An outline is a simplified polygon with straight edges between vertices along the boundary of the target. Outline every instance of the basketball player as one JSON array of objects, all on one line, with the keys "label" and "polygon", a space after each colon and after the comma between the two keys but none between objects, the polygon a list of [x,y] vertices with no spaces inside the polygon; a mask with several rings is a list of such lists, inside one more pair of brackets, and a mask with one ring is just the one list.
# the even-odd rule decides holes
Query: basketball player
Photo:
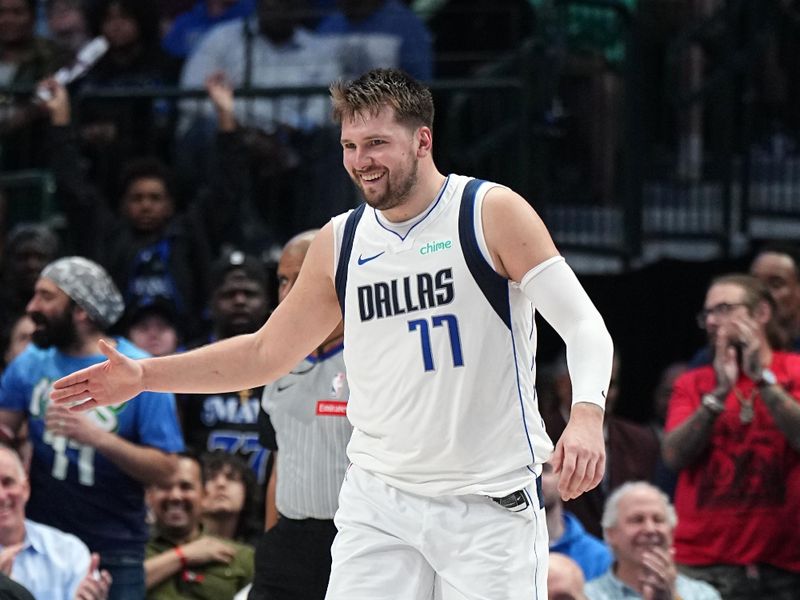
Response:
[{"label": "basketball player", "polygon": [[132,362],[101,341],[108,362],[67,376],[54,384],[52,399],[80,410],[121,401],[145,389],[192,393],[247,388],[277,380],[319,345],[344,316],[345,354],[350,392],[347,414],[354,428],[347,452],[352,463],[341,489],[328,600],[429,600],[434,590],[443,600],[511,599],[546,598],[547,537],[539,487],[542,463],[551,457],[552,445],[543,428],[534,392],[535,310],[539,311],[565,340],[573,388],[572,414],[552,459],[563,499],[573,498],[600,483],[604,466],[602,427],[604,399],[610,378],[613,346],[602,319],[575,276],[558,253],[545,226],[526,201],[506,187],[437,171],[432,156],[433,101],[429,91],[400,71],[374,70],[351,82],[331,86],[335,118],[340,121],[344,165],[367,203],[325,225],[312,243],[295,286],[259,332],[222,341],[182,355]]}]

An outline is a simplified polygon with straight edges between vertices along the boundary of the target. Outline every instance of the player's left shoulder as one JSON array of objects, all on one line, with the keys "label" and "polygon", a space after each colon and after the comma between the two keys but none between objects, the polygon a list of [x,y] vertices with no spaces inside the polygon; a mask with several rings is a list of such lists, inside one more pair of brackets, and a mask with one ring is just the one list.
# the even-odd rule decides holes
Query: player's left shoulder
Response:
[{"label": "player's left shoulder", "polygon": [[559,254],[547,229],[542,220],[532,207],[521,195],[507,187],[496,186],[489,189],[484,196],[481,213],[481,220],[486,244],[498,272],[503,276],[514,281],[520,281],[524,274],[548,259]]},{"label": "player's left shoulder", "polygon": [[532,208],[524,197],[512,189],[504,185],[494,182],[488,181],[483,183],[485,189],[484,198],[484,209],[496,210],[500,211],[526,207],[531,210]]},{"label": "player's left shoulder", "polygon": [[543,222],[531,204],[521,195],[510,188],[498,184],[490,183],[484,194],[481,209],[481,217],[484,229],[490,236],[493,231],[503,234],[499,236],[501,240],[516,233],[530,233],[532,229],[537,230],[545,230]]}]

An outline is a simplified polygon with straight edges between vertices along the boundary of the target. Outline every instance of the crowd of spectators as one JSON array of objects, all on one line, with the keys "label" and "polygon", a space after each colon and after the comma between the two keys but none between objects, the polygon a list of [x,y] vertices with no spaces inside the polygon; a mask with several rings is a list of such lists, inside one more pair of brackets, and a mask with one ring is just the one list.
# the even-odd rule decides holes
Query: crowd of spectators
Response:
[{"label": "crowd of spectators", "polygon": [[[62,224],[20,223],[4,234],[0,272],[0,336],[3,368],[0,423],[0,490],[10,508],[0,516],[0,588],[11,578],[40,598],[232,598],[252,584],[252,599],[275,593],[324,594],[327,549],[334,533],[337,482],[346,466],[347,421],[329,419],[322,425],[284,405],[283,384],[313,391],[330,415],[343,416],[346,388],[339,329],[286,380],[269,387],[205,395],[142,394],[123,409],[103,409],[80,416],[48,405],[49,382],[98,360],[97,340],[110,338],[124,354],[161,356],[258,329],[293,282],[309,241],[303,233],[357,201],[337,157],[338,139],[323,90],[332,80],[379,66],[400,66],[416,77],[469,76],[473,66],[447,59],[476,48],[502,55],[533,31],[551,33],[552,19],[567,19],[558,60],[565,72],[552,107],[569,113],[588,146],[593,198],[608,202],[616,173],[618,117],[625,51],[619,18],[647,2],[626,1],[609,14],[576,6],[562,14],[547,0],[491,3],[515,16],[520,36],[457,34],[480,26],[470,11],[492,8],[479,2],[403,2],[399,0],[173,0],[0,0],[0,86],[37,85],[48,92],[43,101],[12,93],[0,102],[0,162],[4,171],[38,166],[52,172]],[[607,399],[605,477],[598,488],[573,501],[561,502],[548,464],[541,480],[551,546],[550,597],[599,599],[627,597],[701,599],[795,598],[800,585],[798,494],[800,487],[800,409],[797,352],[800,338],[800,258],[792,245],[769,245],[756,253],[749,272],[710,281],[699,323],[709,342],[683,363],[664,366],[664,379],[653,393],[652,424],[633,423],[616,414],[619,389],[612,380]],[[570,416],[571,392],[566,359],[559,358],[540,378],[541,413],[555,442]],[[102,34],[110,48],[84,77],[66,87],[49,77],[88,41]],[[701,119],[696,110],[679,130],[688,176],[697,177]],[[687,78],[698,84],[705,52],[697,45],[689,49]],[[192,93],[184,98],[129,94],[133,89],[163,86]],[[241,88],[271,90],[308,86],[319,90],[236,95]],[[713,11],[714,2],[689,2],[692,12]],[[268,267],[288,240],[275,277]],[[614,379],[626,365],[616,357]]]},{"label": "crowd of spectators", "polygon": [[[560,556],[555,560],[554,586],[551,597],[606,599],[636,597],[650,598],[749,599],[774,597],[788,600],[796,596],[800,575],[795,548],[798,541],[795,510],[800,472],[800,399],[797,395],[797,359],[793,326],[798,315],[797,294],[800,272],[795,246],[769,243],[755,253],[749,273],[721,274],[710,281],[696,323],[707,333],[707,343],[689,362],[666,365],[653,398],[654,419],[651,426],[630,424],[622,429],[614,426],[613,382],[609,392],[605,427],[608,461],[605,480],[614,480],[611,486],[602,485],[580,498],[550,510],[551,551],[571,558],[582,574]],[[595,539],[585,531],[599,532],[614,555],[611,568],[595,580],[586,565],[586,554],[593,552]],[[558,360],[549,376],[552,393],[542,397],[545,419],[560,418],[564,368]],[[569,541],[571,505],[594,505],[597,497],[602,513],[579,512],[582,523]],[[546,503],[548,484],[546,471],[543,481]],[[553,529],[555,514],[564,524]],[[622,468],[626,474],[621,478],[614,476]]]}]

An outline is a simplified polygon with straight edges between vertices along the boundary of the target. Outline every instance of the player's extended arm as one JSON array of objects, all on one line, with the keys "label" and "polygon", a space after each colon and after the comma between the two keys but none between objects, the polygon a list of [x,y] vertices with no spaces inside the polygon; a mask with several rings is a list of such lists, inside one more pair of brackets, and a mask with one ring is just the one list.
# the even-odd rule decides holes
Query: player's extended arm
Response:
[{"label": "player's extended arm", "polygon": [[502,275],[518,283],[534,306],[563,339],[566,345],[567,358],[573,389],[573,405],[568,425],[557,444],[552,462],[556,472],[560,472],[559,491],[564,499],[574,498],[597,485],[601,481],[605,464],[605,447],[602,429],[605,396],[610,380],[613,352],[612,342],[603,320],[572,271],[560,256],[543,222],[526,201],[514,192],[498,187],[488,191],[484,201],[482,215],[485,238],[496,270]]},{"label": "player's extended arm", "polygon": [[330,222],[319,233],[310,247],[295,286],[261,329],[255,333],[229,338],[187,353],[135,361],[121,355],[108,344],[101,342],[100,348],[109,360],[69,375],[55,382],[50,396],[58,405],[85,401],[74,410],[87,410],[95,406],[120,403],[145,390],[184,393],[219,393],[256,387],[272,381],[287,373],[325,339],[342,317],[333,282],[333,234]]}]

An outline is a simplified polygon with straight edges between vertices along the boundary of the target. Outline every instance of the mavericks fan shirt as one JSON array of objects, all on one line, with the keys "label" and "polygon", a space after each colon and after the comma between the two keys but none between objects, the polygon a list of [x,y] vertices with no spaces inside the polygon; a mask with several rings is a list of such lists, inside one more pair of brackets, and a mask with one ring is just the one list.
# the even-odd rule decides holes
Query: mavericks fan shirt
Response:
[{"label": "mavericks fan shirt", "polygon": [[[142,484],[128,476],[92,447],[52,434],[45,429],[45,414],[50,402],[49,394],[54,381],[70,373],[105,360],[105,356],[68,357],[54,348],[41,349],[31,344],[8,367],[3,375],[0,390],[0,409],[24,412],[28,418],[33,454],[30,472],[31,496],[25,510],[28,518],[76,535],[94,552],[143,552],[148,535],[145,519],[144,489]],[[101,427],[135,444],[154,447],[167,452],[182,451],[183,442],[177,419],[173,394],[144,392],[124,404],[97,408],[83,414]],[[149,356],[124,339],[116,338],[118,352],[135,359]]]}]

